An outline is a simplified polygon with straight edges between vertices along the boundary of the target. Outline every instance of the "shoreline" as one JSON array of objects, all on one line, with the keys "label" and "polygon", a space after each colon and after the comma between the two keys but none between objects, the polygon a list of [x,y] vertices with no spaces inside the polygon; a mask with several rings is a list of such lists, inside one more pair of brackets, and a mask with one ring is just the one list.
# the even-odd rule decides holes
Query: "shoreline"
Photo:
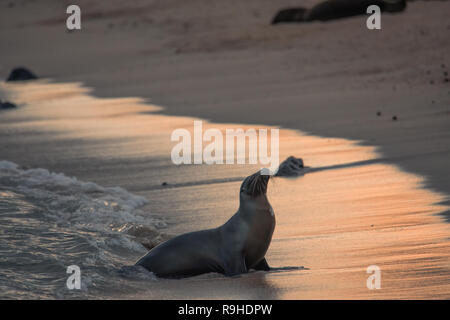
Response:
[{"label": "shoreline", "polygon": [[[447,239],[449,225],[434,215],[447,207],[436,205],[445,196],[424,189],[420,178],[380,161],[374,148],[365,147],[344,139],[315,137],[296,131],[281,129],[280,134],[280,158],[284,159],[294,150],[302,150],[308,164],[317,169],[296,179],[277,178],[269,187],[269,198],[277,213],[277,226],[267,256],[275,271],[267,272],[254,272],[230,279],[214,274],[178,280],[154,279],[128,270],[128,278],[118,280],[115,272],[107,275],[128,289],[119,293],[95,273],[112,262],[100,260],[95,267],[82,263],[83,270],[89,269],[86,289],[74,295],[57,286],[56,294],[58,298],[82,297],[138,299],[225,299],[325,299],[448,298],[448,270],[446,266],[449,257],[445,250],[450,244]],[[240,180],[223,178],[246,176],[252,166],[178,166],[170,165],[168,140],[172,129],[192,124],[195,119],[147,113],[149,106],[134,98],[99,99],[88,95],[89,91],[77,84],[63,84],[37,81],[20,84],[2,84],[23,107],[2,114],[2,149],[10,160],[23,159],[25,163],[76,176],[83,186],[91,181],[101,184],[99,188],[120,186],[127,188],[122,194],[134,199],[132,192],[149,202],[138,211],[151,222],[161,221],[163,227],[156,232],[156,244],[166,238],[165,232],[174,235],[218,226],[234,212]],[[366,266],[375,263],[383,269],[383,292],[374,292],[365,288]],[[119,255],[113,266],[127,266],[139,257],[133,249],[137,244],[131,246],[127,242],[125,252],[108,252],[109,256]],[[142,240],[155,235],[153,228],[141,230],[140,224],[131,227]],[[250,126],[228,124],[222,125],[207,122],[204,128],[246,128]],[[101,236],[106,240],[94,238],[95,247],[118,236],[115,232]],[[420,278],[420,270],[429,270],[430,280]],[[161,188],[161,181],[168,181],[172,188]],[[130,225],[120,223],[117,228],[127,230]],[[280,272],[275,270],[289,270],[294,266],[297,270]],[[144,277],[144,281],[138,281],[134,277]],[[213,182],[204,184],[205,178]]]},{"label": "shoreline", "polygon": [[[189,21],[191,10],[183,17],[171,15],[187,7],[177,8],[172,3],[163,8],[151,4],[138,14],[132,10],[122,19],[112,16],[85,19],[82,32],[66,33],[56,24],[49,25],[43,22],[57,16],[58,4],[39,5],[29,3],[9,9],[1,32],[22,40],[9,42],[0,66],[0,73],[4,78],[13,66],[25,65],[43,77],[53,77],[59,81],[81,81],[93,89],[93,94],[98,97],[112,97],[137,96],[164,107],[160,114],[197,117],[219,123],[265,124],[285,128],[296,129],[319,136],[329,136],[361,141],[362,145],[377,146],[386,159],[408,171],[426,177],[426,187],[450,195],[450,171],[446,161],[450,155],[449,111],[450,99],[450,85],[443,82],[443,73],[450,65],[445,53],[450,50],[450,42],[440,30],[448,28],[445,12],[450,5],[446,2],[421,3],[412,2],[405,13],[383,17],[383,32],[369,32],[358,26],[365,19],[355,18],[335,22],[273,27],[265,23],[274,5],[265,3],[259,6],[259,14],[248,20],[226,21],[218,25],[212,22],[222,9],[229,15],[231,8],[216,7],[204,22]],[[34,36],[44,32],[52,39],[38,53],[31,49],[39,45]],[[107,11],[125,6],[115,2],[103,9]],[[21,27],[16,21],[31,19],[30,27]],[[89,11],[92,1],[87,0],[80,3]],[[201,31],[202,23],[211,23],[209,31]],[[256,3],[250,1],[246,6],[251,13]],[[158,21],[148,22],[155,9]],[[330,37],[331,31],[337,28],[338,37]],[[30,18],[31,10],[38,10],[39,14]],[[102,5],[96,4],[92,10],[99,10]],[[446,212],[446,220],[450,220],[450,212]]]}]

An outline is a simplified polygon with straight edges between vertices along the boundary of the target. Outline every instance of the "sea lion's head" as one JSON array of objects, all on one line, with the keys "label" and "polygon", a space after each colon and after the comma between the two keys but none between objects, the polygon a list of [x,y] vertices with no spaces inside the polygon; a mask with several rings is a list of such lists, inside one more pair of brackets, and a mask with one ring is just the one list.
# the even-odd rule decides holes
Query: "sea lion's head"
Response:
[{"label": "sea lion's head", "polygon": [[261,175],[260,171],[256,172],[256,173],[245,178],[241,185],[240,192],[241,196],[245,196],[255,198],[262,195],[266,195],[268,182],[270,178],[270,175]]},{"label": "sea lion's head", "polygon": [[244,179],[241,185],[240,192],[240,199],[239,210],[242,212],[254,213],[255,212],[261,212],[258,210],[268,210],[271,208],[266,194],[267,192],[268,181],[270,180],[271,175],[262,175],[260,170]]}]

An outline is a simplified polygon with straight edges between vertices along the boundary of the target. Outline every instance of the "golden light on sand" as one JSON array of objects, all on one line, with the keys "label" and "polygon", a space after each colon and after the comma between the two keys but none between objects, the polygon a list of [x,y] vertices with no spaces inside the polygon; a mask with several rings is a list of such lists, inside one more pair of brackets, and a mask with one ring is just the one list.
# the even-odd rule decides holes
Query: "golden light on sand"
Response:
[{"label": "golden light on sand", "polygon": [[[357,141],[311,136],[302,132],[280,129],[280,161],[291,155],[302,157],[306,165],[318,170],[297,178],[275,178],[269,183],[268,195],[275,212],[277,223],[273,240],[267,255],[268,263],[275,267],[304,266],[305,270],[249,274],[239,280],[240,291],[236,291],[237,280],[217,277],[199,277],[183,281],[183,285],[200,295],[207,292],[214,298],[251,298],[266,297],[295,299],[397,298],[447,298],[450,291],[450,254],[449,227],[438,214],[449,209],[440,204],[446,197],[422,187],[423,180],[392,165],[382,162],[374,147],[362,146]],[[218,226],[235,212],[240,180],[227,182],[222,179],[233,177],[243,177],[259,169],[258,165],[175,166],[170,162],[171,132],[178,128],[192,129],[193,118],[169,117],[153,113],[161,108],[145,104],[138,98],[100,99],[88,95],[89,91],[78,84],[56,84],[40,81],[21,85],[2,84],[14,97],[21,109],[21,113],[6,113],[2,116],[13,120],[7,125],[10,130],[43,132],[53,135],[54,140],[71,138],[99,142],[76,151],[78,157],[95,151],[96,157],[104,159],[126,157],[141,158],[145,160],[158,159],[167,171],[166,177],[175,187],[163,190],[158,181],[149,181],[147,187],[140,190],[150,201],[149,208],[172,217],[182,218],[183,223],[171,229],[176,233]],[[366,268],[371,265],[379,266],[382,273],[382,290],[368,290],[366,286]],[[259,128],[264,126],[210,123],[204,120],[205,129],[214,128],[224,131],[228,128]],[[169,297],[177,295],[166,290],[178,290],[173,282],[155,284],[154,290],[160,290]],[[133,177],[135,183],[141,182],[147,171]],[[160,202],[169,203],[168,206],[156,206]]]}]

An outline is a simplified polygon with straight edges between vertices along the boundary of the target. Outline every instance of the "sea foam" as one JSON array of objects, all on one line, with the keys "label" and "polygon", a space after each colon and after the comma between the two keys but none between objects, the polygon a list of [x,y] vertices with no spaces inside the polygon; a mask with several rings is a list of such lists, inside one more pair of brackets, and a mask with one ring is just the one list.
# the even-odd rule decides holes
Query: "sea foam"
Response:
[{"label": "sea foam", "polygon": [[129,238],[122,238],[120,244],[118,239],[111,239],[111,245],[125,246],[133,250],[142,251],[142,246],[160,236],[158,229],[165,226],[164,221],[139,209],[148,203],[147,199],[139,195],[135,195],[120,187],[104,187],[92,182],[81,181],[74,177],[69,177],[61,173],[56,173],[40,168],[27,169],[9,161],[0,161],[0,189],[7,189],[23,195],[31,202],[43,208],[42,213],[59,226],[74,229],[127,234]]}]

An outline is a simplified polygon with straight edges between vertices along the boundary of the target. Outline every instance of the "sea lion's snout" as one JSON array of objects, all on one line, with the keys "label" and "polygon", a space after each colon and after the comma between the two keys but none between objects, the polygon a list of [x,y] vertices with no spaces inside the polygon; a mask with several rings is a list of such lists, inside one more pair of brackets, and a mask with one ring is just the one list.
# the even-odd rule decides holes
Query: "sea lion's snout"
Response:
[{"label": "sea lion's snout", "polygon": [[270,175],[262,175],[259,171],[254,174],[246,178],[242,183],[240,192],[251,196],[254,197],[258,196],[262,194],[266,194],[268,182],[270,178]]}]

